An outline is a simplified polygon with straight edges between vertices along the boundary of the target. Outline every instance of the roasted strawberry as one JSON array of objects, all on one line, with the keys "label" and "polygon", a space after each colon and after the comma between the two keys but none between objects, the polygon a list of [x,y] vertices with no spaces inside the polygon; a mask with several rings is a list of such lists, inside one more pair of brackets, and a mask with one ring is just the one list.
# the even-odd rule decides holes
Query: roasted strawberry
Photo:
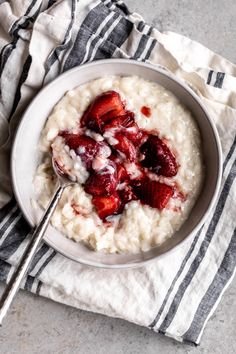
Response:
[{"label": "roasted strawberry", "polygon": [[112,194],[114,195],[108,196],[101,196],[93,197],[92,201],[100,218],[103,219],[104,219],[107,217],[118,213],[119,211],[120,206],[121,202],[119,197],[117,193]]},{"label": "roasted strawberry", "polygon": [[109,157],[109,161],[110,160],[116,164],[118,164],[120,161],[119,157],[113,152]]},{"label": "roasted strawberry", "polygon": [[117,177],[117,173],[116,168],[114,163],[110,162],[110,164],[103,169],[90,175],[85,184],[84,188],[86,192],[94,196],[108,196],[115,192],[118,182]]},{"label": "roasted strawberry", "polygon": [[69,133],[65,134],[65,132],[63,136],[65,140],[65,142],[70,148],[71,149],[75,150],[75,151],[81,147],[81,146],[88,150],[96,150],[97,146],[97,142],[95,140],[88,136],[84,135]]},{"label": "roasted strawberry", "polygon": [[125,188],[119,191],[120,199],[121,197],[122,202],[124,205],[132,200],[136,200],[138,199],[133,190],[131,186],[130,185],[126,185],[128,186],[125,186]]},{"label": "roasted strawberry", "polygon": [[119,182],[125,182],[123,181],[129,180],[129,175],[125,168],[122,164],[118,163],[116,164],[117,168],[117,178]]},{"label": "roasted strawberry", "polygon": [[105,132],[111,129],[112,129],[116,132],[119,132],[126,136],[135,146],[139,146],[143,141],[144,136],[145,137],[146,133],[140,129],[139,128],[134,119],[134,113],[132,112],[127,111],[125,115],[118,117],[117,117],[113,119],[103,126],[103,132]]},{"label": "roasted strawberry", "polygon": [[110,160],[115,163],[117,172],[117,178],[119,182],[123,182],[127,180],[129,180],[129,175],[126,169],[122,163],[120,163],[120,157],[113,154],[112,153],[110,157],[109,155],[109,160]]},{"label": "roasted strawberry", "polygon": [[132,112],[126,111],[124,115],[116,117],[112,119],[107,123],[104,125],[103,130],[104,131],[115,128],[120,129],[131,127],[135,124],[134,117],[134,113]]},{"label": "roasted strawberry", "polygon": [[108,121],[115,117],[125,114],[124,104],[122,102],[119,93],[112,91],[108,91],[96,97],[95,99],[89,106],[83,115],[81,119],[81,126],[83,127],[85,126],[96,131],[100,132],[104,124]]},{"label": "roasted strawberry", "polygon": [[114,137],[115,140],[117,140],[117,143],[113,145],[113,148],[118,151],[121,155],[124,154],[126,159],[131,162],[135,161],[137,154],[136,148],[135,147],[131,141],[124,135],[120,133],[116,133]]},{"label": "roasted strawberry", "polygon": [[178,171],[178,165],[175,157],[167,145],[158,137],[154,135],[150,135],[146,141],[140,148],[140,152],[144,155],[144,159],[141,162],[143,166],[149,168],[158,175],[162,175],[166,177],[172,177],[176,175]]},{"label": "roasted strawberry", "polygon": [[137,147],[139,147],[146,139],[147,133],[140,129],[136,123],[134,123],[133,126],[131,126],[124,131],[125,136]]},{"label": "roasted strawberry", "polygon": [[119,196],[121,201],[119,211],[119,213],[122,213],[124,209],[126,204],[133,200],[137,200],[138,199],[136,195],[135,195],[131,186],[130,185],[126,185],[124,189],[118,191]]},{"label": "roasted strawberry", "polygon": [[120,115],[117,115],[118,111],[116,110],[117,111],[112,110],[104,115],[102,117],[103,124],[106,124],[106,122],[109,122],[115,118],[118,117],[122,120],[124,125],[128,123],[130,119],[134,118],[134,113],[125,110],[125,106],[123,104],[123,111],[120,111]]},{"label": "roasted strawberry", "polygon": [[95,140],[85,135],[73,134],[67,133],[69,134],[64,134],[64,137],[66,145],[68,145],[70,149],[74,150],[77,155],[79,155],[82,161],[87,169],[91,169],[92,163],[92,162],[94,158],[98,152],[100,146],[99,145]]},{"label": "roasted strawberry", "polygon": [[[132,179],[130,182],[130,184],[133,189],[133,190],[138,192],[141,188],[142,184],[143,184],[147,181],[147,177],[145,175],[143,178],[139,179]],[[138,195],[137,192],[136,194]]]},{"label": "roasted strawberry", "polygon": [[174,193],[174,189],[170,186],[166,185],[166,184],[155,181],[152,181],[147,179],[141,182],[139,180],[136,186],[133,183],[133,189],[135,194],[143,203],[148,205],[154,208],[161,210],[165,208],[169,200],[173,195]]}]

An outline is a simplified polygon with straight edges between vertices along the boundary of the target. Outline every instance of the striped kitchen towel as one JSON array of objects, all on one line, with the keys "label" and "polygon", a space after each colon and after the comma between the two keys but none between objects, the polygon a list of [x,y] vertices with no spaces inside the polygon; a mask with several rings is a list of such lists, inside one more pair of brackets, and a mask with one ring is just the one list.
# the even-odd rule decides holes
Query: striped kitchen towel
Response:
[{"label": "striped kitchen towel", "polygon": [[76,263],[65,258],[44,244],[40,247],[30,267],[29,274],[22,287],[32,292],[78,308],[122,318],[179,340],[198,344],[207,321],[212,314],[235,272],[236,252],[235,216],[236,186],[235,179],[236,169],[236,141],[235,137],[236,123],[236,66],[198,43],[172,32],[161,33],[156,29],[146,24],[140,16],[129,12],[123,1],[111,0],[88,1],[62,0],[27,0],[9,1],[0,0],[0,7],[0,143],[0,280],[5,281],[9,279],[18,260],[26,244],[29,227],[23,217],[12,195],[9,177],[9,156],[13,134],[25,108],[41,87],[52,80],[62,72],[89,61],[107,58],[130,58],[162,66],[187,82],[202,99],[216,123],[222,143],[224,162],[223,179],[219,198],[212,213],[200,231],[178,248],[175,252],[138,269],[118,270],[93,269]]}]

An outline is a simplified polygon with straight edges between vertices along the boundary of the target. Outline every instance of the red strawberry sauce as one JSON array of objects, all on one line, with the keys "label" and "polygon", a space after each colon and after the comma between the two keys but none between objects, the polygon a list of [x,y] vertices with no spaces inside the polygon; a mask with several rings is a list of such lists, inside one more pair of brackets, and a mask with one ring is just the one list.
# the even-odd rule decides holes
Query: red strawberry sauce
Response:
[{"label": "red strawberry sauce", "polygon": [[[92,201],[100,218],[107,223],[107,217],[122,213],[126,204],[133,200],[138,200],[143,203],[159,210],[164,209],[171,198],[177,197],[184,201],[184,197],[174,182],[170,180],[177,174],[179,166],[175,156],[168,145],[167,141],[159,137],[157,132],[149,132],[139,128],[136,122],[134,113],[127,110],[118,92],[108,91],[96,97],[86,110],[81,118],[79,131],[77,134],[64,131],[58,134],[64,138],[66,145],[78,155],[89,173],[89,176],[84,186],[86,192],[92,196]],[[87,128],[103,136],[104,140],[100,143],[85,135]],[[148,106],[142,106],[141,113],[150,118],[151,110]],[[95,168],[98,164],[93,164],[94,159],[103,161],[101,167]],[[168,178],[169,184],[159,182],[163,177]],[[73,205],[74,212],[81,212],[77,208]],[[155,176],[157,180],[150,179],[151,175]],[[106,156],[102,155],[106,150]]]},{"label": "red strawberry sauce", "polygon": [[141,109],[141,113],[147,117],[149,118],[151,115],[151,109],[150,108],[146,106],[142,106]]}]

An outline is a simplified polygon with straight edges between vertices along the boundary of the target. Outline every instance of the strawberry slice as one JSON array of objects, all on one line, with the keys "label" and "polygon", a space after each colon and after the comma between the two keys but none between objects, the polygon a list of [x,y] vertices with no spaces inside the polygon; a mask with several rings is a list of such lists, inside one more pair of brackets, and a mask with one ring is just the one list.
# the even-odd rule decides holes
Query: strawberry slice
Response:
[{"label": "strawberry slice", "polygon": [[135,185],[134,183],[133,188],[134,192],[136,195],[143,203],[148,205],[154,208],[161,210],[165,208],[169,200],[173,195],[174,193],[174,189],[170,186],[166,185],[166,184],[155,181],[153,181],[146,179],[147,180],[140,182],[140,181]]},{"label": "strawberry slice", "polygon": [[127,128],[124,132],[125,136],[137,147],[138,147],[146,140],[147,134],[147,133],[140,129],[136,123],[134,123],[132,127]]},{"label": "strawberry slice", "polygon": [[149,168],[158,175],[162,175],[166,177],[172,177],[176,175],[178,171],[178,165],[175,157],[167,145],[161,139],[154,135],[149,135],[149,136],[145,143],[141,146],[140,151],[144,155],[144,159],[141,162],[143,166]]},{"label": "strawberry slice", "polygon": [[110,129],[113,129],[118,132],[122,132],[122,134],[126,136],[135,146],[139,146],[143,141],[143,139],[146,135],[138,126],[135,122],[134,117],[134,113],[127,110],[125,115],[114,118],[108,122],[108,123],[103,126],[103,132],[104,132]]},{"label": "strawberry slice", "polygon": [[110,161],[110,164],[103,169],[96,173],[96,172],[90,175],[85,184],[84,188],[86,192],[94,196],[108,196],[115,192],[118,182],[117,177],[117,173],[115,164]]},{"label": "strawberry slice", "polygon": [[135,124],[134,117],[134,113],[129,111],[126,111],[124,115],[116,117],[112,119],[107,123],[104,125],[103,130],[104,131],[108,130],[109,129],[115,129],[113,128],[121,129],[131,127]]},{"label": "strawberry slice", "polygon": [[112,91],[108,91],[96,97],[95,99],[89,106],[83,115],[81,119],[81,126],[83,127],[85,126],[96,131],[100,132],[104,124],[105,123],[115,117],[125,114],[124,104],[122,102],[119,93]]},{"label": "strawberry slice", "polygon": [[124,189],[118,191],[120,199],[121,199],[121,203],[119,209],[119,213],[122,213],[124,209],[126,204],[133,200],[137,200],[138,199],[136,195],[135,195],[133,190],[131,186],[130,185],[126,185]]},{"label": "strawberry slice", "polygon": [[130,185],[126,185],[128,186],[125,186],[125,188],[119,191],[120,199],[121,197],[122,202],[124,205],[133,200],[137,200],[138,199],[133,190],[131,186]]},{"label": "strawberry slice", "polygon": [[84,135],[65,133],[65,131],[62,136],[64,137],[66,145],[68,145],[70,149],[71,149],[75,151],[77,155],[79,155],[87,170],[90,170],[92,167],[92,163],[95,157],[99,155],[100,156],[106,155],[105,158],[108,157],[110,149],[108,145],[104,141],[100,142],[96,142],[95,140],[88,136]]},{"label": "strawberry slice", "polygon": [[101,196],[93,197],[92,201],[96,209],[98,214],[101,219],[105,219],[107,217],[118,213],[119,211],[121,201],[117,193],[114,194],[110,196]]},{"label": "strawberry slice", "polygon": [[64,137],[66,145],[68,145],[70,149],[74,150],[77,155],[79,155],[86,168],[89,170],[92,166],[92,162],[98,152],[100,145],[93,139],[89,137],[84,135],[70,134],[71,133],[65,134],[64,132]]},{"label": "strawberry slice", "polygon": [[120,161],[119,157],[114,155],[115,154],[111,154],[109,157],[110,160],[115,163],[117,172],[117,178],[120,183],[121,181],[121,183],[130,179],[129,175],[126,169],[122,163],[120,163]]},{"label": "strawberry slice", "polygon": [[135,147],[131,141],[125,136],[121,133],[116,133],[114,137],[118,142],[114,145],[113,146],[119,153],[124,154],[126,159],[131,162],[135,161],[137,154],[136,148]]},{"label": "strawberry slice", "polygon": [[125,168],[122,164],[118,163],[116,164],[117,168],[117,178],[119,182],[125,182],[123,181],[129,180],[129,175]]},{"label": "strawberry slice", "polygon": [[81,147],[83,147],[90,152],[93,153],[94,150],[97,150],[98,145],[96,141],[90,137],[85,135],[75,134],[69,133],[65,134],[64,132],[63,136],[65,140],[65,142],[70,148],[71,149],[75,150],[75,151]]}]

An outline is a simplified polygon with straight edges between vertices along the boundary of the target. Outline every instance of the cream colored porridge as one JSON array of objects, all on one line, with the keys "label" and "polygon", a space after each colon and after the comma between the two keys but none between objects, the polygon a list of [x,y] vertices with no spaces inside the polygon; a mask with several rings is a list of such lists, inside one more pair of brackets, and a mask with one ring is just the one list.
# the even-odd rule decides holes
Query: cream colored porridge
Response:
[{"label": "cream colored porridge", "polygon": [[[203,178],[203,166],[201,152],[201,143],[198,129],[189,111],[169,92],[161,86],[138,77],[126,77],[108,76],[90,82],[66,93],[53,110],[47,121],[42,133],[39,145],[40,151],[45,153],[42,163],[38,167],[34,182],[37,201],[41,207],[46,208],[54,192],[56,181],[51,164],[51,150],[56,159],[68,169],[78,183],[66,189],[52,218],[52,225],[69,238],[77,242],[83,242],[96,251],[102,250],[109,253],[135,253],[148,250],[152,247],[160,244],[175,233],[187,218],[199,194]],[[92,202],[92,195],[84,191],[84,183],[88,180],[90,173],[78,154],[84,153],[81,146],[77,155],[74,150],[69,148],[65,143],[63,136],[59,134],[62,130],[72,133],[78,133],[80,119],[91,102],[99,95],[110,90],[119,93],[126,106],[127,110],[134,112],[134,118],[139,128],[158,136],[164,141],[175,156],[178,166],[178,170],[176,175],[169,177],[149,172],[150,179],[173,187],[173,194],[164,208],[160,210],[137,200],[132,200],[126,203],[122,212],[106,218],[106,222],[99,217],[97,211]],[[91,163],[90,169],[95,173],[105,168],[109,170],[108,173],[113,173],[113,164],[107,164],[111,151],[117,142],[112,129],[106,131],[102,134],[86,128],[83,133],[99,143],[99,151]],[[131,181],[139,177],[140,173],[132,159],[127,162],[121,152],[119,152],[124,161],[124,165]],[[117,187],[118,193],[123,187],[124,183],[119,183]],[[149,111],[147,115],[143,107],[148,107]]]}]

